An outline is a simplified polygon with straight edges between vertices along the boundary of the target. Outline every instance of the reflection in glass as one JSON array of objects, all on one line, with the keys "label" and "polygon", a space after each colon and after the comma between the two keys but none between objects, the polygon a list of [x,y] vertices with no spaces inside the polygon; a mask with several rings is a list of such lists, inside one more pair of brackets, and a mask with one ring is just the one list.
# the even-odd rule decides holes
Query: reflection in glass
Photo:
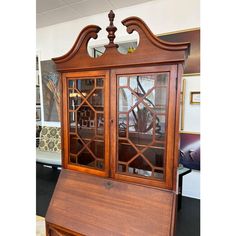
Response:
[{"label": "reflection in glass", "polygon": [[166,73],[159,73],[155,75],[156,77],[156,81],[155,79],[156,83],[156,86],[167,86],[168,80],[168,74]]},{"label": "reflection in glass", "polygon": [[156,73],[158,74],[153,74],[129,76],[122,76],[118,77],[118,101],[119,105],[118,110],[118,133],[119,137],[118,154],[118,160],[117,171],[132,174],[161,179],[164,178],[165,134],[165,118],[167,109],[168,77],[168,73]]},{"label": "reflection in glass", "polygon": [[69,123],[70,133],[75,133],[76,131],[76,124],[75,120],[76,118],[75,117],[76,113],[74,112],[69,112]]},{"label": "reflection in glass", "polygon": [[103,136],[104,134],[104,117],[103,113],[97,113],[97,122],[96,126],[97,130],[97,135],[99,136]]},{"label": "reflection in glass", "polygon": [[125,162],[129,162],[137,153],[137,152],[131,144],[126,140],[119,140],[118,147],[119,153],[118,151],[119,157],[119,161]]},{"label": "reflection in glass", "polygon": [[126,172],[126,165],[122,164],[119,163],[118,166],[118,171],[121,172]]},{"label": "reflection in glass", "polygon": [[82,95],[75,89],[70,89],[69,92],[69,110],[76,110],[78,106],[82,103],[83,99],[81,97]]},{"label": "reflection in glass", "polygon": [[119,112],[127,112],[138,100],[136,96],[132,94],[131,90],[127,88],[120,88],[119,91]]},{"label": "reflection in glass", "polygon": [[86,166],[95,167],[95,159],[93,155],[87,150],[89,149],[84,149],[77,157],[77,162],[78,164]]},{"label": "reflection in glass", "polygon": [[104,79],[102,78],[79,78],[77,79],[69,80],[68,98],[69,110],[70,108],[69,117],[70,141],[69,145],[70,151],[70,157],[69,161],[73,164],[80,165],[98,169],[104,169],[104,123],[105,122],[103,113],[104,109],[104,93],[103,95]]},{"label": "reflection in glass", "polygon": [[77,85],[76,87],[81,94],[85,97],[87,97],[89,93],[93,90],[95,82],[94,79],[79,79],[81,80],[76,80],[76,85]]},{"label": "reflection in glass", "polygon": [[150,89],[154,87],[154,83],[155,83],[153,76],[133,76],[131,77],[130,78],[130,88],[135,91],[138,95],[147,93]]},{"label": "reflection in glass", "polygon": [[154,170],[154,177],[158,179],[164,179],[164,172],[161,170]]},{"label": "reflection in glass", "polygon": [[125,114],[119,114],[118,127],[118,132],[120,137],[126,137],[127,135],[126,136],[127,128],[127,115]]},{"label": "reflection in glass", "polygon": [[166,123],[165,118],[167,118],[163,115],[157,115],[156,117],[156,121],[157,125],[156,123],[155,136],[155,140],[158,141],[162,141],[160,140],[164,141],[165,135],[165,127]]},{"label": "reflection in glass", "polygon": [[75,81],[73,80],[69,80],[68,88],[69,87],[70,88],[74,88],[75,86]]},{"label": "reflection in glass", "polygon": [[104,157],[104,142],[102,142],[92,141],[89,145],[90,150],[92,151],[97,158],[103,159]]},{"label": "reflection in glass", "polygon": [[70,152],[73,154],[78,154],[80,150],[81,151],[83,147],[83,144],[81,140],[79,139],[74,135],[70,135],[70,147],[71,145],[70,150]]},{"label": "reflection in glass", "polygon": [[154,167],[161,167],[165,166],[163,164],[164,150],[159,149],[155,148],[149,148],[143,153],[146,158],[147,156],[147,158],[151,163]]},{"label": "reflection in glass", "polygon": [[125,77],[121,77],[123,76],[119,77],[119,86],[127,86],[127,79],[129,78]]},{"label": "reflection in glass", "polygon": [[103,87],[103,79],[101,78],[97,78],[96,81],[96,87]]},{"label": "reflection in glass", "polygon": [[130,163],[129,167],[132,168],[135,174],[140,174],[148,176],[152,170],[152,168],[148,163],[142,156],[138,156],[137,158]]},{"label": "reflection in glass", "polygon": [[89,96],[88,101],[90,104],[91,105],[92,105],[95,110],[99,111],[103,111],[104,104],[103,91],[102,89],[97,89]]}]

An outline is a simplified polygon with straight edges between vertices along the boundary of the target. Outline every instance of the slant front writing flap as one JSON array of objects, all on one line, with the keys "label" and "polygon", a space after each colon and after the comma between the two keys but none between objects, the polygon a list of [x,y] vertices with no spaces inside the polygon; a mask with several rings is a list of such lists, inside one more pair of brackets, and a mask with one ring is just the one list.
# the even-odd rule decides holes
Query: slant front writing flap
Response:
[{"label": "slant front writing flap", "polygon": [[46,222],[51,223],[81,234],[91,236],[123,235],[132,236],[146,236],[150,235],[161,236],[166,236],[171,235],[171,225],[174,197],[174,193],[144,186],[121,182],[85,174],[79,173],[75,171],[62,169],[57,185],[46,216]]}]

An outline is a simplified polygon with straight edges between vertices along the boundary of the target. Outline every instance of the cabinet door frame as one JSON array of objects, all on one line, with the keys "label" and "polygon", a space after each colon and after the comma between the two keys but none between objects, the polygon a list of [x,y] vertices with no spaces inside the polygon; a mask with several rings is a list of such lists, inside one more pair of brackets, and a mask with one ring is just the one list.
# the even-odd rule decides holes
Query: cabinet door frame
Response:
[{"label": "cabinet door frame", "polygon": [[[62,79],[62,89],[63,87],[62,96],[62,105],[63,109],[62,116],[62,136],[64,137],[63,148],[63,168],[68,169],[79,171],[85,173],[92,174],[100,176],[105,177],[109,176],[110,163],[109,158],[109,150],[110,144],[109,135],[110,137],[109,130],[109,105],[110,107],[109,100],[109,70],[98,70],[96,71],[70,72],[66,73],[62,73],[61,77]],[[90,167],[88,167],[81,165],[77,165],[69,163],[69,150],[70,146],[69,141],[70,137],[69,126],[69,118],[68,95],[68,79],[79,79],[81,76],[81,79],[85,78],[104,77],[104,121],[105,119],[104,126],[104,170],[101,170]]]},{"label": "cabinet door frame", "polygon": [[[110,102],[111,106],[110,113],[111,119],[113,122],[111,124],[111,135],[110,133],[111,141],[111,176],[115,179],[123,181],[127,181],[152,186],[169,189],[173,189],[173,176],[176,172],[174,162],[175,158],[175,124],[176,102],[176,98],[177,90],[176,92],[177,72],[177,65],[160,65],[158,66],[135,67],[116,69],[111,70],[110,95]],[[117,129],[118,121],[117,113],[118,107],[117,84],[117,77],[120,75],[141,74],[156,73],[160,73],[163,72],[169,72],[169,79],[168,102],[167,107],[168,111],[166,117],[166,145],[165,176],[164,180],[155,179],[153,178],[136,175],[126,174],[117,171],[118,147],[118,127]]]}]

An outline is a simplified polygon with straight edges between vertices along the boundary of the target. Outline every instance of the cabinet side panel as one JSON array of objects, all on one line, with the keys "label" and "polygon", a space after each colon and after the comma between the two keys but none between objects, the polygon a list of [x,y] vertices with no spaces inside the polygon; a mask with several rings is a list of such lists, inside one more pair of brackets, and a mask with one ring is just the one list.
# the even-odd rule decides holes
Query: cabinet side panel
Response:
[{"label": "cabinet side panel", "polygon": [[178,73],[177,84],[176,99],[176,103],[175,107],[176,112],[175,117],[175,134],[174,153],[174,160],[173,177],[173,190],[176,191],[177,191],[177,172],[179,161],[179,126],[180,108],[180,102],[181,80],[183,72],[183,68],[182,64],[179,64],[178,67]]},{"label": "cabinet side panel", "polygon": [[66,145],[68,146],[67,137],[67,126],[66,128],[67,113],[65,107],[67,107],[66,89],[66,79],[64,74],[62,73],[60,77],[61,85],[61,121],[61,132],[62,140],[61,145],[62,143],[62,164],[63,168],[65,168],[67,167],[66,150],[67,150]]}]

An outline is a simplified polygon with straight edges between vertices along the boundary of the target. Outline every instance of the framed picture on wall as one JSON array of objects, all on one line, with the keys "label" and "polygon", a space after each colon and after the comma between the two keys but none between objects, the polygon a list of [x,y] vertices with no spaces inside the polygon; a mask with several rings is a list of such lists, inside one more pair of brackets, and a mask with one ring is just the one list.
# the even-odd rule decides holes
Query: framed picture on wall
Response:
[{"label": "framed picture on wall", "polygon": [[47,121],[52,122],[50,121],[58,122],[60,118],[60,98],[59,79],[58,81],[59,76],[54,63],[52,60],[47,60],[45,61],[41,61],[40,66],[41,64],[41,73],[40,82],[42,94],[42,104],[44,111],[44,120]]},{"label": "framed picture on wall", "polygon": [[36,105],[40,105],[40,87],[38,86],[36,86]]},{"label": "framed picture on wall", "polygon": [[193,93],[193,90],[190,94],[190,104],[200,104],[200,91],[194,91]]},{"label": "framed picture on wall", "polygon": [[36,121],[41,121],[41,109],[42,108],[38,107],[36,109]]},{"label": "framed picture on wall", "polygon": [[38,71],[36,71],[36,86],[40,86],[39,75]]}]

